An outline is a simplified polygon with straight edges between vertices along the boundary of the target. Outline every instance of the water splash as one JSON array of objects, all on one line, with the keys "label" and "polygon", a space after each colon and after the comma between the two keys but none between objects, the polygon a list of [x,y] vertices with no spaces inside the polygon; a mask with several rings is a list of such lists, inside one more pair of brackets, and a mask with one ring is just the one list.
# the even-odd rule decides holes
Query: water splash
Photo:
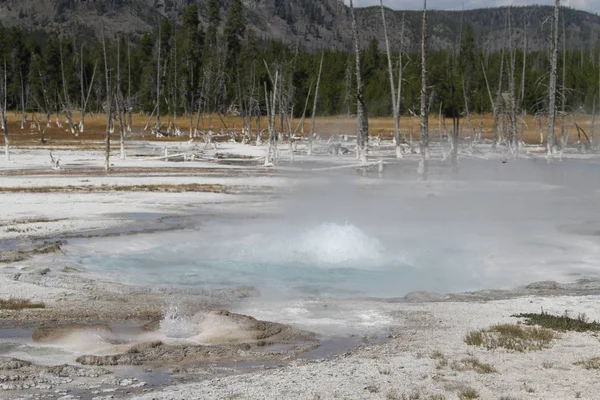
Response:
[{"label": "water splash", "polygon": [[166,338],[181,339],[189,338],[198,334],[198,329],[197,325],[193,323],[190,317],[181,313],[179,305],[171,304],[167,309],[164,317],[160,324],[160,331]]},{"label": "water splash", "polygon": [[363,261],[376,262],[381,259],[384,249],[381,243],[375,238],[370,237],[364,232],[356,226],[349,224],[342,225],[334,223],[324,223],[315,228],[307,230],[301,235],[293,252],[302,257],[307,257],[318,263],[331,264],[335,264],[354,263]]}]

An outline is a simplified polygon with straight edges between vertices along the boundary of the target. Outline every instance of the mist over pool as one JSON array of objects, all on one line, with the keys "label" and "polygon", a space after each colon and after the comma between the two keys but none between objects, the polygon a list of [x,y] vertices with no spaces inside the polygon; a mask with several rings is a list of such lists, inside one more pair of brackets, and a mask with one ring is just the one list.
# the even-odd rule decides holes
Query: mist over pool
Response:
[{"label": "mist over pool", "polygon": [[318,297],[398,297],[414,291],[454,292],[494,288],[509,288],[540,280],[570,280],[598,274],[600,219],[595,211],[599,198],[594,182],[598,182],[598,165],[574,161],[555,166],[524,160],[505,165],[498,163],[465,163],[458,178],[434,174],[429,182],[415,181],[399,170],[387,170],[382,178],[375,176],[363,177],[348,173],[324,174],[307,178],[291,176],[289,188],[276,202],[276,212],[261,214],[261,210],[249,209],[247,215],[232,217],[215,215],[190,217],[195,223],[193,228],[179,231],[97,239],[71,241],[69,248],[71,261],[93,272],[140,284],[190,286],[198,289],[247,285],[258,287],[263,298]]}]

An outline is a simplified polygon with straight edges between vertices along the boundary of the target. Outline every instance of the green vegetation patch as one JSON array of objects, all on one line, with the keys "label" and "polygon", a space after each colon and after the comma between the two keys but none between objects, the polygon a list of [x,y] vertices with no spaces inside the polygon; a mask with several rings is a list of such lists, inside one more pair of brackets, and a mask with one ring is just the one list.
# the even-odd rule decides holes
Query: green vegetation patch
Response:
[{"label": "green vegetation patch", "polygon": [[552,330],[540,327],[524,326],[516,324],[501,324],[491,326],[490,328],[469,332],[465,338],[465,342],[469,345],[483,347],[489,350],[493,349],[502,348],[520,352],[541,350],[550,347],[552,341],[559,336]]},{"label": "green vegetation patch", "polygon": [[589,321],[585,314],[579,314],[576,319],[571,317],[566,312],[561,316],[552,315],[543,311],[540,313],[524,313],[513,315],[513,317],[524,318],[526,325],[537,325],[546,328],[564,332],[569,331],[583,332],[592,331],[600,331],[600,324],[596,321]]}]

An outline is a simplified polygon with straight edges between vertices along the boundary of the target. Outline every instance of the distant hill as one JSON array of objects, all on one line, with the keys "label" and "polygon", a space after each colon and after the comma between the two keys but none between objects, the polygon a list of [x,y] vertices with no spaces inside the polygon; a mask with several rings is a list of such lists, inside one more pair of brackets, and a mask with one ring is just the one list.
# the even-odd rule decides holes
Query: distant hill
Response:
[{"label": "distant hill", "polygon": [[[160,16],[176,18],[183,9],[195,0],[0,0],[0,23],[6,26],[16,25],[34,30],[55,30],[74,35],[96,34],[104,27],[105,31],[138,34],[151,30]],[[337,0],[243,0],[247,24],[264,41],[278,40],[288,43],[298,43],[308,48],[348,48],[351,43],[350,18],[349,8]],[[473,27],[478,44],[489,50],[497,50],[507,44],[505,30],[509,8],[503,7],[460,11],[430,11],[430,37],[432,49],[453,47],[462,29],[467,23]],[[545,6],[512,7],[511,14],[511,24],[516,30],[513,35],[514,42],[519,46],[526,30],[531,50],[543,50],[547,49],[549,25],[548,20],[553,7]],[[595,47],[600,41],[600,15],[563,7],[561,15],[564,16],[567,46],[572,49]],[[406,29],[406,43],[415,50],[419,37],[421,11],[398,11],[386,10],[392,48],[397,48],[400,39],[401,23],[404,14]],[[379,7],[357,9],[357,15],[364,43],[376,37],[382,46],[383,32]],[[206,1],[197,1],[203,23],[207,21]],[[228,1],[221,1],[221,14],[225,15]]]}]

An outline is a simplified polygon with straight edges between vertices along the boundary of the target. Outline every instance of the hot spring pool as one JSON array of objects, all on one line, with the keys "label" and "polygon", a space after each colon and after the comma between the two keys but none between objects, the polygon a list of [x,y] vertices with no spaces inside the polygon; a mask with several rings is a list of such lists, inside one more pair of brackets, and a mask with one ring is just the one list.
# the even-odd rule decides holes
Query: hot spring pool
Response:
[{"label": "hot spring pool", "polygon": [[277,212],[263,214],[250,208],[246,216],[227,216],[225,204],[223,214],[191,218],[193,229],[112,237],[70,240],[67,249],[72,264],[93,273],[136,284],[189,286],[197,289],[249,285],[257,287],[263,297],[291,298],[302,297],[398,297],[413,291],[433,291],[443,293],[494,288],[508,288],[543,280],[565,280],[597,275],[600,268],[600,219],[595,211],[600,203],[600,193],[591,182],[598,178],[600,167],[586,162],[549,164],[521,160],[508,164],[484,163],[463,167],[466,176],[459,180],[440,179],[422,183],[391,176],[381,179],[355,177],[315,177],[305,184],[295,183],[283,198],[276,200]]}]

